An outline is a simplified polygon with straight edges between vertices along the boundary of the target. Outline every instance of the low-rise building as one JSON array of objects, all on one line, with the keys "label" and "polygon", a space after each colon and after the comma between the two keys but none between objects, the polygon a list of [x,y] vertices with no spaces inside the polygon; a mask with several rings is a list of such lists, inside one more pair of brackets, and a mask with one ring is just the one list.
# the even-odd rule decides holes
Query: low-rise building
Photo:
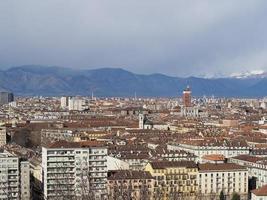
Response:
[{"label": "low-rise building", "polygon": [[251,200],[267,200],[267,185],[265,185],[257,189],[251,191]]},{"label": "low-rise building", "polygon": [[154,186],[154,179],[150,173],[151,172],[143,171],[122,170],[118,170],[116,171],[111,171],[109,172],[108,181],[108,199],[112,200],[123,199],[142,199],[151,200],[155,198],[153,198]]},{"label": "low-rise building", "polygon": [[161,197],[161,199],[176,199],[180,198],[193,199],[195,198],[198,192],[197,179],[198,170],[198,166],[192,161],[160,161],[156,162],[151,162],[146,165],[145,170],[151,173],[151,174],[155,179],[155,183],[154,194]]},{"label": "low-rise building", "polygon": [[184,143],[174,144],[168,145],[168,148],[172,150],[183,150],[187,152],[191,153],[197,156],[198,157],[198,161],[202,162],[201,158],[206,155],[215,154],[223,155],[226,158],[234,157],[239,155],[248,154],[249,154],[250,149],[248,145],[241,142],[238,142],[234,144],[229,144],[225,143],[225,141],[214,143],[216,142],[208,142],[204,140],[200,140],[202,141],[194,141],[191,143]]},{"label": "low-rise building", "polygon": [[249,175],[249,176],[251,179],[255,179],[256,183],[256,188],[262,187],[263,186],[267,184],[267,165],[266,158],[261,157],[257,157],[248,155],[241,155],[229,159],[228,161],[232,163],[235,163],[243,166],[247,168]]},{"label": "low-rise building", "polygon": [[241,197],[241,199],[247,199],[248,193],[248,171],[245,167],[235,164],[231,163],[217,164],[205,163],[207,164],[199,164],[199,172],[198,177],[199,193],[203,198],[210,199],[215,198],[219,198],[221,191],[229,200],[234,192],[238,193]]}]

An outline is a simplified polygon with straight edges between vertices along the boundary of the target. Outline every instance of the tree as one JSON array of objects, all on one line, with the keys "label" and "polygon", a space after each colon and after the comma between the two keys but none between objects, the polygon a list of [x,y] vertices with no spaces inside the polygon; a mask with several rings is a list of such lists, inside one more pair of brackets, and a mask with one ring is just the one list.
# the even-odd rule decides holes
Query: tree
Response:
[{"label": "tree", "polygon": [[225,196],[222,190],[220,193],[219,199],[221,200],[225,200]]},{"label": "tree", "polygon": [[237,193],[233,193],[232,200],[240,200],[240,195]]}]

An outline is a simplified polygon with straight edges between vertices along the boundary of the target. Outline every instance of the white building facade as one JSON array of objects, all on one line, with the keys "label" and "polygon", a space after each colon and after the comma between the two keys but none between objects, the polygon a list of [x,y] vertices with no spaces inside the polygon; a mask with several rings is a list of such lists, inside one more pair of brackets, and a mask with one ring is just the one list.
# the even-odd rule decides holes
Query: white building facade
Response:
[{"label": "white building facade", "polygon": [[64,199],[77,197],[82,199],[87,198],[101,199],[105,199],[107,194],[106,188],[107,178],[107,147],[89,142],[82,143],[58,141],[48,148],[42,147],[42,165],[43,175],[44,195],[46,200],[55,199]]},{"label": "white building facade", "polygon": [[20,161],[19,157],[9,152],[5,151],[1,151],[0,154],[0,199],[5,200],[15,200],[19,199],[28,200],[30,199],[30,181],[29,170],[28,165],[29,167],[29,162],[27,161]]},{"label": "white building facade", "polygon": [[183,150],[187,152],[191,153],[198,157],[197,161],[200,161],[201,163],[201,159],[204,155],[208,155],[217,154],[225,156],[225,158],[235,157],[236,156],[245,154],[249,154],[250,149],[248,148],[250,147],[245,147],[225,146],[202,146],[186,144],[175,144],[171,145],[167,145],[170,150]]},{"label": "white building facade", "polygon": [[248,172],[245,167],[230,163],[216,164],[207,163],[205,164],[200,164],[199,167],[198,181],[199,189],[200,194],[207,199],[212,199],[217,197],[218,198],[222,190],[226,198],[227,199],[231,199],[232,194],[235,192],[240,195],[241,199],[246,200],[248,196]]},{"label": "white building facade", "polygon": [[88,108],[88,106],[86,106],[86,102],[83,98],[79,97],[70,97],[68,103],[68,108],[70,111],[73,110],[82,111]]}]

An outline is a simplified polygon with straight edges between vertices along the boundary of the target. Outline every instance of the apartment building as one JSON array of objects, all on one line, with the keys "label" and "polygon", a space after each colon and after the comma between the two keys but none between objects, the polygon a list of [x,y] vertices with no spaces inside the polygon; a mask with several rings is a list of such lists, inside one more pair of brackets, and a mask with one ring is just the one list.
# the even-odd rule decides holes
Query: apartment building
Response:
[{"label": "apartment building", "polygon": [[155,183],[154,192],[155,196],[160,196],[160,199],[180,199],[178,198],[194,199],[198,191],[197,181],[198,167],[193,161],[159,161],[157,162],[151,162],[146,165],[145,170],[146,171],[150,172],[155,179]]},{"label": "apartment building", "polygon": [[74,130],[66,129],[59,128],[61,129],[42,129],[41,132],[41,144],[44,146],[46,146],[48,142],[49,143],[54,142],[59,140],[63,140],[67,141],[72,142],[80,141],[82,136],[82,133],[78,131]]},{"label": "apartment building", "polygon": [[10,102],[14,101],[14,97],[13,93],[9,92],[7,92],[1,91],[0,94],[0,105],[8,104]]},{"label": "apartment building", "polygon": [[85,100],[86,99],[84,99],[80,97],[69,97],[68,104],[68,108],[70,111],[73,110],[82,111],[89,108],[88,107],[86,104],[87,104]]},{"label": "apartment building", "polygon": [[20,191],[21,200],[30,200],[31,195],[30,193],[31,189],[30,178],[30,163],[27,161],[21,161],[20,164],[20,182],[21,186]]},{"label": "apartment building", "polygon": [[38,158],[40,157],[32,157],[34,158],[30,159],[30,170],[31,182],[32,198],[37,200],[41,200],[43,196],[42,187],[42,163],[41,159]]},{"label": "apartment building", "polygon": [[226,141],[221,141],[216,143],[208,142],[204,140],[199,140],[201,141],[189,141],[191,142],[186,141],[186,143],[183,143],[168,145],[169,150],[182,150],[193,154],[197,156],[198,157],[197,161],[202,162],[202,157],[206,155],[216,154],[217,155],[222,155],[226,158],[234,157],[240,155],[249,154],[250,149],[247,145],[240,142],[237,142],[237,144],[228,144],[224,142]]},{"label": "apartment building", "polygon": [[145,200],[153,199],[154,185],[154,179],[150,173],[151,172],[143,171],[121,170],[117,170],[115,171],[110,171],[108,177],[108,199],[110,200],[125,199],[147,199]]},{"label": "apartment building", "polygon": [[6,136],[7,130],[6,132],[6,127],[0,127],[0,147],[6,144],[7,137]]},{"label": "apartment building", "polygon": [[198,176],[199,194],[205,199],[215,199],[219,197],[221,190],[228,200],[230,199],[232,194],[235,192],[241,196],[241,199],[247,199],[248,193],[248,171],[245,167],[232,163],[215,164],[209,163],[204,164],[199,164],[199,172]]},{"label": "apartment building", "polygon": [[267,162],[266,158],[262,157],[258,157],[247,155],[241,155],[229,159],[229,162],[238,164],[244,166],[248,169],[249,177],[251,178],[255,178],[256,182],[256,187],[258,188],[266,185],[267,183]]},{"label": "apartment building", "polygon": [[7,151],[1,149],[0,156],[0,199],[7,200],[7,199],[12,200],[12,199],[16,200],[18,199],[29,200],[30,198],[30,185],[29,166],[29,162],[27,161],[21,161],[19,157]]},{"label": "apartment building", "polygon": [[102,143],[94,141],[78,142],[57,141],[48,147],[42,147],[42,165],[43,175],[44,195],[46,200],[58,199],[79,198],[88,199],[92,198],[97,199],[106,199],[107,195],[107,148]]},{"label": "apartment building", "polygon": [[251,200],[267,200],[267,185],[265,185],[257,189],[251,191]]}]

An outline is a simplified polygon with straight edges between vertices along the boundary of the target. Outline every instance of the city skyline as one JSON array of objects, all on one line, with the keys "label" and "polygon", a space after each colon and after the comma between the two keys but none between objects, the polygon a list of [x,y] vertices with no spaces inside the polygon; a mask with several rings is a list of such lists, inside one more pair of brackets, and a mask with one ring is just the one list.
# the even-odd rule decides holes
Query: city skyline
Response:
[{"label": "city skyline", "polygon": [[267,55],[266,0],[227,0],[221,1],[205,0],[70,0],[0,0],[0,200],[263,200],[267,199]]}]

